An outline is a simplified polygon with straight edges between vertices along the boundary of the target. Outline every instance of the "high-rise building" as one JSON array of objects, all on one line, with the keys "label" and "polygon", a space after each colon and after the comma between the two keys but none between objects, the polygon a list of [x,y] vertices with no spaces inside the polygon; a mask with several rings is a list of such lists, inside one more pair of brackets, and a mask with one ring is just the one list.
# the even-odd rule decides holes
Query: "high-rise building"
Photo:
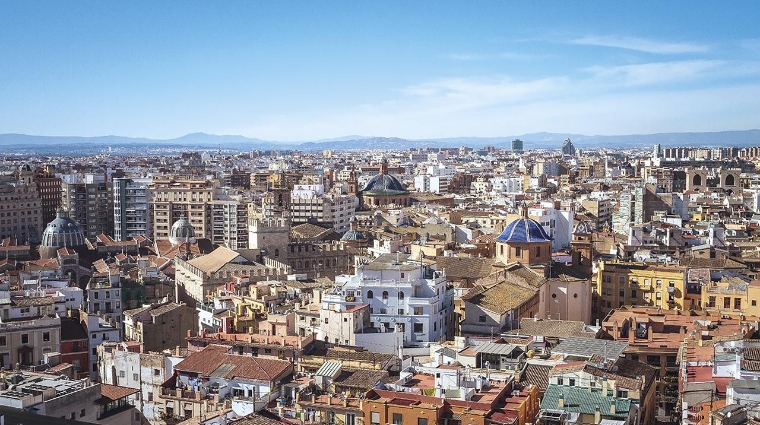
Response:
[{"label": "high-rise building", "polygon": [[61,205],[62,199],[62,181],[60,177],[55,176],[54,171],[52,166],[48,166],[43,169],[38,169],[34,178],[35,183],[41,200],[40,204],[42,215],[42,224],[48,223],[56,218],[57,210]]},{"label": "high-rise building", "polygon": [[563,155],[574,156],[576,155],[576,149],[569,138],[565,139],[562,145],[562,153]]},{"label": "high-rise building", "polygon": [[524,144],[522,140],[518,139],[514,139],[511,143],[511,149],[513,153],[522,154],[524,150]]},{"label": "high-rise building", "polygon": [[654,144],[653,149],[653,157],[656,158],[660,158],[662,155],[662,149],[660,144]]},{"label": "high-rise building", "polygon": [[0,175],[0,240],[9,237],[16,238],[19,243],[38,242],[42,225],[42,216],[40,208],[40,200],[36,185],[32,182],[32,173],[26,166],[16,175]]},{"label": "high-rise building", "polygon": [[211,221],[212,235],[212,242],[216,244],[223,244],[233,250],[244,249],[248,249],[248,203],[244,201],[240,195],[230,195],[222,193],[214,200],[209,204]]},{"label": "high-rise building", "polygon": [[343,233],[349,230],[349,219],[355,214],[356,199],[355,195],[346,195],[324,192],[324,185],[319,184],[313,185],[300,185],[295,185],[290,195],[290,213],[291,219],[294,224],[310,222],[312,221],[316,224],[332,227],[336,232]]},{"label": "high-rise building", "polygon": [[148,188],[152,182],[152,178],[114,178],[113,184],[114,226],[114,240],[119,241],[123,241],[128,240],[136,236],[142,236],[149,237],[151,229],[150,224],[150,215],[148,205]]},{"label": "high-rise building", "polygon": [[210,205],[214,198],[218,184],[217,180],[207,180],[202,178],[190,177],[159,176],[153,178],[153,182],[148,187],[148,199],[153,239],[169,239],[172,224],[181,218],[187,219],[193,227],[197,237],[212,239],[211,225],[212,225]]},{"label": "high-rise building", "polygon": [[114,221],[113,208],[112,183],[105,174],[65,174],[60,176],[62,180],[62,204],[69,212],[69,217],[78,222],[86,237],[93,238],[100,234],[113,235]]}]

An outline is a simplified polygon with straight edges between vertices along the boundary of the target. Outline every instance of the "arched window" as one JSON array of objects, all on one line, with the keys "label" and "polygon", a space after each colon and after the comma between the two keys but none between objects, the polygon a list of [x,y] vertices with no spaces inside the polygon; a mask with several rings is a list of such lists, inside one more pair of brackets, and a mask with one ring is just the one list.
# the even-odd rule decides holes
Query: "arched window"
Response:
[{"label": "arched window", "polygon": [[700,175],[695,175],[693,178],[693,185],[698,186],[702,185],[702,179]]},{"label": "arched window", "polygon": [[398,298],[399,300],[403,300],[404,298],[404,292],[402,291],[401,290],[398,294]]},{"label": "arched window", "polygon": [[374,297],[373,292],[372,290],[369,290],[366,295],[368,299],[372,299]]},{"label": "arched window", "polygon": [[387,300],[388,298],[388,293],[387,291],[383,291],[382,295],[382,299]]},{"label": "arched window", "polygon": [[304,267],[308,269],[309,267],[309,261],[305,261],[304,263]]},{"label": "arched window", "polygon": [[735,180],[733,175],[730,174],[726,176],[725,183],[724,185],[727,186],[731,186],[735,185]]},{"label": "arched window", "polygon": [[275,257],[279,257],[279,249],[275,249]]}]

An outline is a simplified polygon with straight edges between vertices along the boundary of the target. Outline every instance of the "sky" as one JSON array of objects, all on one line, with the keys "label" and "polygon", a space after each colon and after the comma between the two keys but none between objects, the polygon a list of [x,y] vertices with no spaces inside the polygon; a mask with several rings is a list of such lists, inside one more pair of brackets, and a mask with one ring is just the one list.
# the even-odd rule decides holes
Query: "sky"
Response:
[{"label": "sky", "polygon": [[167,139],[197,132],[240,135],[278,141],[318,140],[349,135],[424,138],[507,136],[544,132],[608,135],[760,129],[760,6],[757,2],[659,1],[654,2],[380,1],[56,1],[1,0],[0,5],[0,133],[91,136],[110,135]]}]

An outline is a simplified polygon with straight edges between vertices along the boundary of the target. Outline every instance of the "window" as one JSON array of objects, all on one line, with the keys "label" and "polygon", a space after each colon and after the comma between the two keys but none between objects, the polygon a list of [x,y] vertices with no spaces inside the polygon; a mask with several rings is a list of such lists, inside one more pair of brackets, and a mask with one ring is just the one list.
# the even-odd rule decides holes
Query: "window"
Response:
[{"label": "window", "polygon": [[[757,305],[757,304],[756,300],[753,300],[752,299],[751,304],[753,307]],[[2,344],[0,344],[0,345],[4,345]]]},{"label": "window", "polygon": [[81,408],[80,414],[80,418],[84,417],[86,412],[87,411],[83,408],[82,410]]},{"label": "window", "polygon": [[160,369],[154,369],[154,376],[160,376],[161,374],[161,373]]},{"label": "window", "polygon": [[403,300],[404,298],[404,292],[402,291],[401,290],[398,294],[398,298],[399,300]]},{"label": "window", "polygon": [[[125,376],[125,371],[123,370],[119,372],[119,374],[120,378],[124,378]],[[95,350],[94,348],[93,350]]]},{"label": "window", "polygon": [[387,291],[383,291],[382,295],[382,299],[387,300],[388,298],[388,293]]},{"label": "window", "polygon": [[402,279],[405,278],[405,273],[402,272],[400,275],[401,280]]},{"label": "window", "polygon": [[557,385],[564,385],[563,377],[562,376],[558,376],[560,377],[557,377]]},{"label": "window", "polygon": [[618,389],[617,392],[616,397],[619,398],[628,398],[628,390],[622,389]]},{"label": "window", "polygon": [[148,402],[152,402],[153,400],[153,392],[148,392]]},{"label": "window", "polygon": [[345,416],[345,425],[355,425],[356,423],[356,415],[352,413],[346,413]]},{"label": "window", "polygon": [[402,414],[398,413],[393,413],[392,418],[392,423],[395,425],[402,425],[403,421],[403,417]]},{"label": "window", "polygon": [[50,332],[46,332],[48,331],[44,332],[43,333],[43,341],[50,341]]},{"label": "window", "polygon": [[[94,347],[90,350],[92,351],[92,355],[97,355],[97,349],[98,348]],[[123,379],[124,375],[124,371],[121,371],[120,374],[120,375]]]},{"label": "window", "polygon": [[522,256],[521,252],[521,248],[517,247],[515,249],[515,255],[516,257],[520,257]]},{"label": "window", "polygon": [[379,425],[380,423],[380,413],[378,412],[370,412],[370,420],[371,424],[375,425]]},{"label": "window", "polygon": [[374,297],[372,289],[371,291],[370,289],[367,293],[367,297],[368,299],[372,299]]},{"label": "window", "polygon": [[92,339],[96,339],[96,334],[93,333],[92,335]]},{"label": "window", "polygon": [[422,333],[424,332],[424,328],[422,323],[415,323],[414,326],[414,333]]},{"label": "window", "polygon": [[575,378],[569,378],[569,386],[575,386]]},{"label": "window", "polygon": [[637,298],[637,290],[631,290],[631,298]]},{"label": "window", "polygon": [[3,335],[4,336],[0,336],[0,346],[4,346],[7,345],[7,337]]},{"label": "window", "polygon": [[618,277],[619,283],[620,284],[625,284],[625,278],[626,280],[625,276],[620,276]]},{"label": "window", "polygon": [[404,309],[398,309],[398,315],[404,315]]},{"label": "window", "polygon": [[423,307],[414,307],[413,310],[413,314],[416,315],[420,315],[424,314],[423,311]]},{"label": "window", "polygon": [[731,307],[731,301],[730,297],[724,297],[724,304],[723,308],[726,309],[730,309]]},{"label": "window", "polygon": [[428,421],[427,418],[418,418],[418,425],[428,425]]},{"label": "window", "polygon": [[621,297],[625,297],[625,289],[620,289],[619,292],[619,296]]},{"label": "window", "polygon": [[537,247],[536,248],[536,256],[540,256],[541,254],[541,247],[539,246]]},{"label": "window", "polygon": [[487,319],[487,316],[485,315],[480,315],[478,320],[479,320],[480,323],[486,323]]},{"label": "window", "polygon": [[22,344],[27,344],[29,343],[29,339],[28,334],[22,334],[21,336],[21,340]]}]

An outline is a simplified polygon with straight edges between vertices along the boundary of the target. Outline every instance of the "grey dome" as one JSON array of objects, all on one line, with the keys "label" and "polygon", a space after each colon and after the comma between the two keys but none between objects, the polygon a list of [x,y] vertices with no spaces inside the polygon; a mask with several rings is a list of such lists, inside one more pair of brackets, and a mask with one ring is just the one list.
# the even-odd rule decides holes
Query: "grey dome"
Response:
[{"label": "grey dome", "polygon": [[172,225],[170,232],[169,239],[173,245],[179,245],[189,240],[191,242],[195,242],[195,234],[194,229],[192,225],[186,218],[181,218]]},{"label": "grey dome", "polygon": [[47,225],[42,236],[41,246],[46,247],[54,247],[58,248],[67,247],[76,247],[85,245],[85,235],[78,223],[69,217],[67,212],[63,208],[59,208],[57,212],[57,217]]},{"label": "grey dome", "polygon": [[394,194],[407,193],[406,189],[403,186],[398,179],[393,176],[385,174],[379,174],[371,178],[362,191],[363,193],[374,194]]},{"label": "grey dome", "polygon": [[580,221],[575,227],[573,231],[573,234],[578,235],[587,235],[593,233],[593,228],[591,224],[587,221]]},{"label": "grey dome", "polygon": [[347,241],[351,241],[364,240],[366,239],[363,234],[362,232],[354,230],[349,230],[342,236],[341,240]]}]

